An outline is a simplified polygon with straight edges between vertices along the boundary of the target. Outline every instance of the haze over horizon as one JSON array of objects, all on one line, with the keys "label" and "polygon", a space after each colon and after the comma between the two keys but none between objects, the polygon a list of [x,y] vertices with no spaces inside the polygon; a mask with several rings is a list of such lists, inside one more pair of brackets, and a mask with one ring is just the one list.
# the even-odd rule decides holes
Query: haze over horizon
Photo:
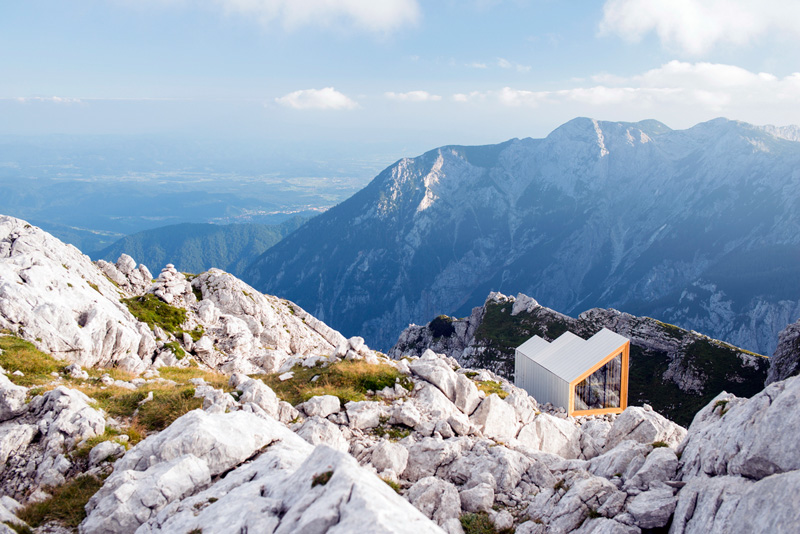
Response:
[{"label": "haze over horizon", "polygon": [[794,56],[800,37],[800,5],[786,1],[715,0],[574,2],[486,0],[434,2],[403,0],[298,3],[285,0],[145,0],[90,0],[79,5],[44,0],[4,5],[0,19],[0,67],[5,75],[0,83],[0,134],[126,134],[281,143],[286,155],[342,147],[392,158],[418,154],[439,145],[497,143],[512,137],[543,137],[557,126],[577,116],[630,121],[654,118],[677,130],[720,116],[761,125],[800,123],[800,77]]}]

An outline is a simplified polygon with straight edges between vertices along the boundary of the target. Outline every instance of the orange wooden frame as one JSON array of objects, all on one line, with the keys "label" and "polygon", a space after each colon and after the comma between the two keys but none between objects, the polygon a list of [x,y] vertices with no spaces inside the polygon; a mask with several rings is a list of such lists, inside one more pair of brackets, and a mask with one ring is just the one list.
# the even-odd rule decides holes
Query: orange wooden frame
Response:
[{"label": "orange wooden frame", "polygon": [[[581,416],[614,413],[621,413],[627,407],[628,395],[628,387],[629,357],[630,341],[626,341],[624,345],[620,346],[569,384],[569,391],[568,416],[577,415]],[[620,396],[620,408],[610,408],[586,410],[575,410],[574,406],[575,388],[579,383],[606,364],[622,351],[621,387]]]}]

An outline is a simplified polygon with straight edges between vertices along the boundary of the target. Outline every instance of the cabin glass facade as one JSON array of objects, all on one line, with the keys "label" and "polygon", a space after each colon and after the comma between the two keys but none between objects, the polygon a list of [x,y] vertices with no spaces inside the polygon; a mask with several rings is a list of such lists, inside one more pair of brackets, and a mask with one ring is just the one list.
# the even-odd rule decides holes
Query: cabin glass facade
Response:
[{"label": "cabin glass facade", "polygon": [[575,386],[574,395],[574,410],[578,411],[614,408],[619,408],[622,395],[622,353],[619,353],[610,361]]}]

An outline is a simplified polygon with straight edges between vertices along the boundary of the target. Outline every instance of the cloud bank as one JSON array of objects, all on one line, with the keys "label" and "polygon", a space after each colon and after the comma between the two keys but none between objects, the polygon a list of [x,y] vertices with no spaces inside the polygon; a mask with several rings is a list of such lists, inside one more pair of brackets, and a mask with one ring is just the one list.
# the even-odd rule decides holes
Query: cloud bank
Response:
[{"label": "cloud bank", "polygon": [[385,97],[391,100],[413,102],[420,102],[437,101],[441,100],[441,96],[429,93],[426,91],[412,91],[403,93],[389,92],[384,93]]},{"label": "cloud bank", "polygon": [[655,32],[664,45],[675,48],[692,55],[698,56],[706,53],[719,44],[746,45],[767,34],[775,31],[800,37],[800,3],[795,0],[607,0],[604,6],[604,16],[600,26],[601,33],[614,33],[635,43],[651,32]]}]

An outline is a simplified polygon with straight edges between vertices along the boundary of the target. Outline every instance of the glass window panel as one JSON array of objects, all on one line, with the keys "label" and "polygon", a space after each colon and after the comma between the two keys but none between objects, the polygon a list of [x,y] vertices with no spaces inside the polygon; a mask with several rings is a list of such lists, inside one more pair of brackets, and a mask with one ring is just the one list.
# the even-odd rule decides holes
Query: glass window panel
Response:
[{"label": "glass window panel", "polygon": [[620,353],[605,365],[575,386],[574,410],[588,410],[620,407],[622,366],[622,354]]}]

